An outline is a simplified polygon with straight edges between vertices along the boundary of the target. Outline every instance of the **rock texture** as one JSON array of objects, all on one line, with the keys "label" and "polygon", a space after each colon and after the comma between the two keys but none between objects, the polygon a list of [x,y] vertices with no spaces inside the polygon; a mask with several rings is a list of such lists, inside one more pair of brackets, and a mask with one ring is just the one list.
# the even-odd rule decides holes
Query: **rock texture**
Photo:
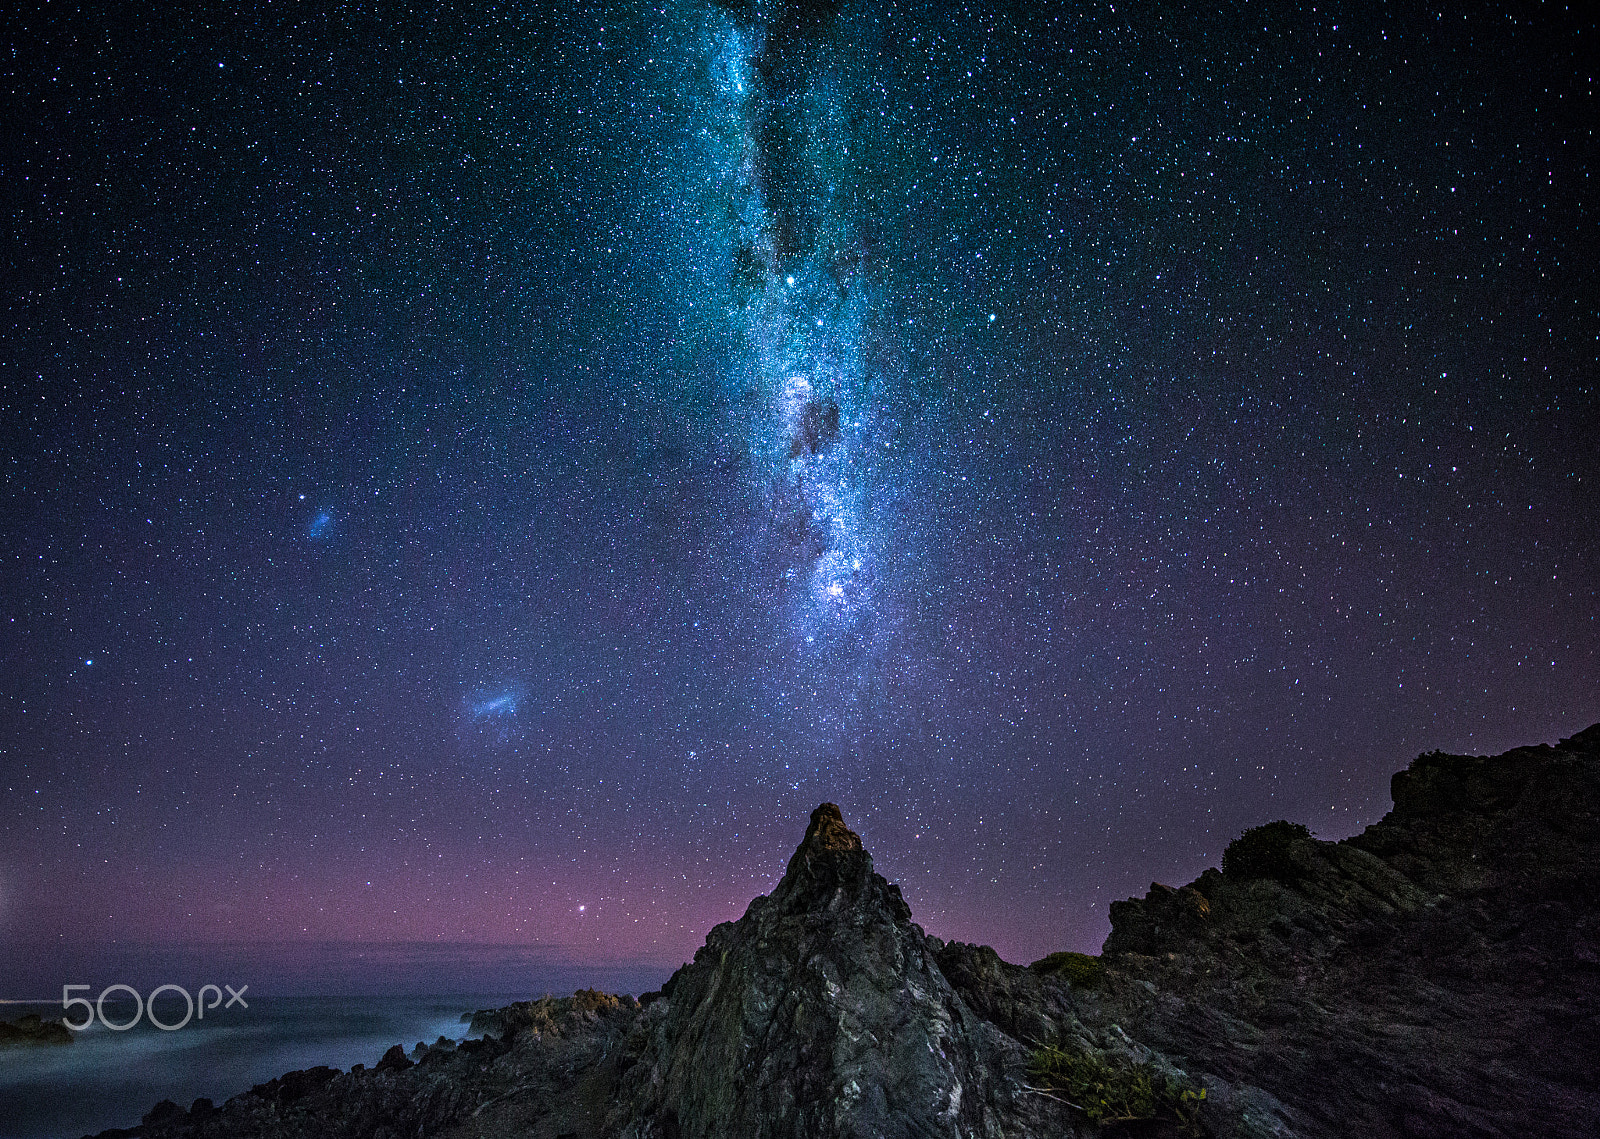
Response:
[{"label": "rock texture", "polygon": [[[1222,867],[1179,889],[1154,884],[1144,899],[1118,903],[1103,955],[1057,954],[1024,969],[983,948],[928,937],[831,803],[817,808],[780,884],[738,920],[714,928],[693,961],[641,1001],[588,992],[475,1013],[484,1040],[388,1052],[373,1070],[293,1072],[222,1104],[158,1105],[129,1136],[412,1136],[655,1139],[832,1137],[1257,1136],[1594,1136],[1600,1124],[1600,724],[1556,747],[1524,748],[1493,759],[1426,754],[1393,779],[1394,811],[1359,837],[1331,844],[1286,821],[1251,830],[1230,846]],[[1039,1067],[1037,1045],[1053,1045],[1079,1079],[1076,1103]],[[1106,1073],[1134,1073],[1156,1100],[1102,1093]]]},{"label": "rock texture", "polygon": [[586,991],[572,997],[529,1002],[503,1038],[488,1037],[447,1048],[427,1048],[414,1063],[397,1044],[372,1069],[359,1066],[346,1073],[323,1067],[288,1073],[217,1105],[200,1099],[188,1110],[166,1100],[147,1113],[139,1127],[103,1133],[101,1139],[147,1138],[322,1137],[329,1139],[397,1139],[416,1136],[554,1137],[599,1135],[615,1078],[614,1052],[641,1010],[635,1000]]},{"label": "rock texture", "polygon": [[1025,1091],[1026,1051],[1020,1043],[974,1013],[956,993],[937,965],[940,945],[916,927],[898,889],[872,871],[872,860],[831,803],[815,810],[805,837],[774,894],[756,900],[741,920],[715,927],[693,962],[676,973],[640,1025],[638,1059],[629,1069],[610,1123],[628,1139],[726,1136],[785,1137],[1025,1135],[1062,1133],[1054,1105]]},{"label": "rock texture", "polygon": [[1232,846],[1223,871],[1210,870],[1181,890],[1154,884],[1144,900],[1116,904],[1104,953],[1108,982],[1101,1015],[1113,1017],[1177,1063],[1208,1075],[1216,1085],[1265,1089],[1277,1103],[1275,1124],[1301,1136],[1409,1136],[1600,1135],[1600,724],[1556,746],[1522,748],[1492,759],[1427,753],[1392,778],[1393,811],[1381,822],[1343,843],[1320,842],[1283,822],[1249,832]]}]

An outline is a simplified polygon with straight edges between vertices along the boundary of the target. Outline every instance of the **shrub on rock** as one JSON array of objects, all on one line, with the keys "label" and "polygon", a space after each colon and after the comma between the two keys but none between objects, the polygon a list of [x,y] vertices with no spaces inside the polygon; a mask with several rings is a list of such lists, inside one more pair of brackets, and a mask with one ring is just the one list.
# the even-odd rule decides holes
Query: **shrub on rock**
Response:
[{"label": "shrub on rock", "polygon": [[1299,880],[1304,874],[1293,858],[1294,848],[1300,843],[1312,840],[1306,825],[1280,820],[1247,830],[1227,847],[1223,856],[1223,872],[1227,877],[1241,880],[1271,879],[1290,886]]}]

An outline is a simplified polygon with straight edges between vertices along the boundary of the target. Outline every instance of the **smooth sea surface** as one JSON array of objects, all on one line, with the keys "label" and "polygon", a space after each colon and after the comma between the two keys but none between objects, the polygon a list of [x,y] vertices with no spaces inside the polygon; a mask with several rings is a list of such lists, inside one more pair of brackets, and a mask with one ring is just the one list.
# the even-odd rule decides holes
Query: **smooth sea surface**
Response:
[{"label": "smooth sea surface", "polygon": [[[144,1019],[127,1031],[113,1032],[96,1023],[68,1046],[0,1049],[0,1139],[74,1139],[110,1128],[134,1126],[156,1102],[168,1098],[186,1108],[199,1096],[218,1103],[285,1072],[324,1064],[345,1070],[360,1062],[371,1068],[391,1044],[402,1044],[409,1052],[419,1040],[431,1043],[441,1035],[460,1041],[468,1032],[462,1014],[476,1009],[500,1007],[527,995],[332,997],[256,997],[246,992],[247,1008],[215,1009],[175,1031],[159,1031]],[[0,1019],[14,1020],[28,1011],[59,1019],[63,1008],[56,1004],[0,1003]],[[108,999],[105,1013],[115,1023],[133,1016],[132,1002],[117,1007]],[[159,1015],[170,1024],[183,1018],[181,998],[170,1010],[163,1006]],[[71,1020],[82,1020],[82,1010],[73,1010]]]}]

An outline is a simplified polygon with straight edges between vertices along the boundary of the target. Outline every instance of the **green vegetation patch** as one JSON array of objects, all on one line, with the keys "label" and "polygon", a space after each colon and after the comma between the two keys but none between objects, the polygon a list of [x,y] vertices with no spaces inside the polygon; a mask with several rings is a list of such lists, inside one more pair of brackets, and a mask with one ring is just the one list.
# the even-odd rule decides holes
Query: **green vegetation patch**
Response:
[{"label": "green vegetation patch", "polygon": [[1247,830],[1227,847],[1223,856],[1223,874],[1236,880],[1272,879],[1291,886],[1304,875],[1292,858],[1292,851],[1297,844],[1312,838],[1306,825],[1279,820]]},{"label": "green vegetation patch", "polygon": [[1205,1089],[1161,1073],[1151,1065],[1110,1058],[1072,1046],[1047,1045],[1032,1052],[1029,1073],[1035,1084],[1033,1090],[1057,1099],[1082,1112],[1094,1124],[1107,1125],[1164,1119],[1173,1122],[1184,1135],[1197,1136],[1202,1134],[1198,1118],[1200,1104],[1205,1100]]},{"label": "green vegetation patch", "polygon": [[1105,967],[1099,957],[1077,952],[1061,951],[1049,955],[1031,965],[1031,970],[1042,975],[1062,977],[1075,986],[1088,988],[1097,985],[1105,976]]}]

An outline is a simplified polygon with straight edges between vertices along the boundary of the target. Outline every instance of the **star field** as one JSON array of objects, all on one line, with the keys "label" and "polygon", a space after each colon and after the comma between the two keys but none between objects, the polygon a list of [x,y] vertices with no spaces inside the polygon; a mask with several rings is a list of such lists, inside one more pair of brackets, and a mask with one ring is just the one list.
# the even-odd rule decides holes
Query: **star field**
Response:
[{"label": "star field", "polygon": [[4,16],[6,295],[0,502],[0,943],[50,992],[53,945],[426,941],[548,945],[577,959],[675,965],[777,878],[815,803],[835,800],[930,933],[993,944],[1010,960],[1100,945],[1109,901],[1199,873],[1243,827],[1285,817],[1340,838],[1383,815],[1390,773],[1425,749],[1486,753],[1572,734],[1600,718],[1600,319],[1594,205],[1597,27],[1561,6],[1040,5],[724,3],[381,9],[266,2],[243,9],[33,6]]}]

